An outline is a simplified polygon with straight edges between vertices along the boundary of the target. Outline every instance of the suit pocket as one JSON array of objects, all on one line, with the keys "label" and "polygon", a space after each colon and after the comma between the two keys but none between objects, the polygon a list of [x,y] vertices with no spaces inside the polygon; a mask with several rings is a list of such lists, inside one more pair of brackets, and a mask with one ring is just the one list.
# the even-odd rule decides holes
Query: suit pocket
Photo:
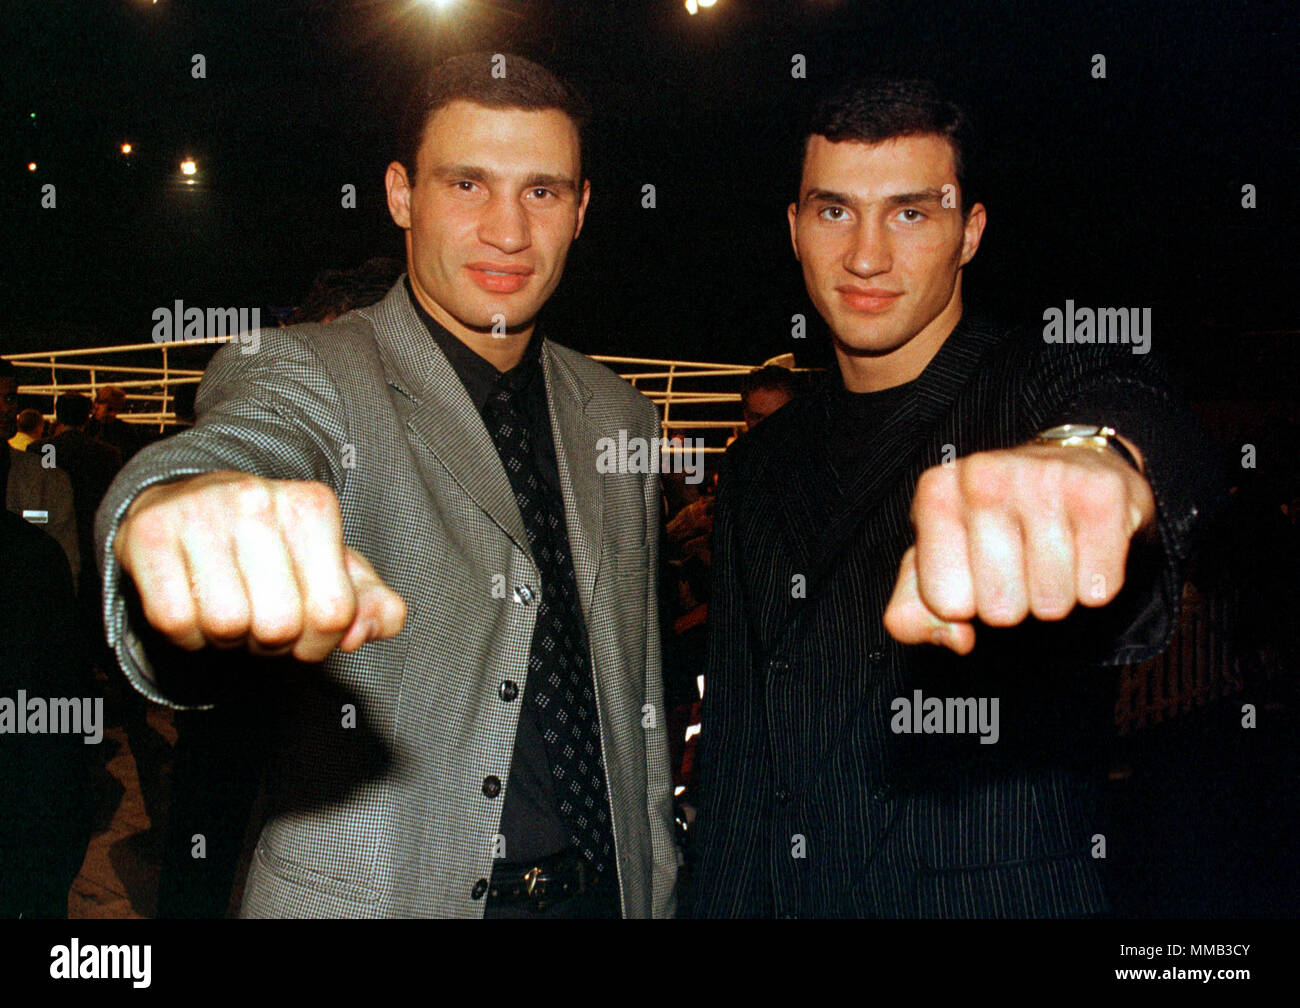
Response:
[{"label": "suit pocket", "polygon": [[350,901],[372,903],[378,901],[380,894],[374,885],[375,868],[379,853],[379,836],[373,828],[367,826],[363,816],[355,812],[346,816],[328,816],[306,821],[283,818],[270,821],[264,829],[257,847],[257,855],[273,873],[295,884]]},{"label": "suit pocket", "polygon": [[1107,906],[1097,865],[1086,855],[1075,851],[1056,854],[1035,859],[943,870],[919,870],[914,879],[912,911],[918,916],[929,918],[1050,918],[1088,916],[1106,912]]}]

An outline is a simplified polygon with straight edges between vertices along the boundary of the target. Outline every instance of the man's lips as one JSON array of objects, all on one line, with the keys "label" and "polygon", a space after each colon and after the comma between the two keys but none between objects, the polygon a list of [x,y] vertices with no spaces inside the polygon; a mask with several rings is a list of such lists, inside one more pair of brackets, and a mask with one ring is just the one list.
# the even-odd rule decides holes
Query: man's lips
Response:
[{"label": "man's lips", "polygon": [[523,288],[528,282],[534,271],[532,267],[516,264],[501,264],[490,262],[474,262],[466,266],[472,280],[483,289],[495,293],[513,293]]},{"label": "man's lips", "polygon": [[842,285],[835,288],[846,305],[851,309],[871,313],[876,313],[884,311],[891,307],[898,298],[902,296],[902,292],[896,292],[878,288],[864,288],[848,285]]}]

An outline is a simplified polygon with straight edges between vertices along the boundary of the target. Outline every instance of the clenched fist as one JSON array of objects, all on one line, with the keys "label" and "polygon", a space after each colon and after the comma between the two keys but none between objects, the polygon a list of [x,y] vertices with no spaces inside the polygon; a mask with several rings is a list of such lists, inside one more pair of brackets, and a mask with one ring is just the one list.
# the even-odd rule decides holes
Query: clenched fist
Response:
[{"label": "clenched fist", "polygon": [[301,662],[321,661],[336,647],[351,652],[368,641],[395,636],[407,617],[405,602],[382,582],[366,559],[343,544],[339,505],[333,492],[321,483],[271,480],[240,472],[223,470],[147,489],[132,502],[114,543],[116,557],[136,583],[147,621],[175,645],[194,651],[208,644],[221,648],[245,647],[259,655],[291,654]]},{"label": "clenched fist", "polygon": [[1078,604],[1096,608],[1113,600],[1124,582],[1129,545],[1134,535],[1154,521],[1155,502],[1147,481],[1114,451],[1032,444],[1012,449],[974,454],[925,471],[918,482],[910,514],[917,538],[901,561],[898,581],[883,618],[887,632],[903,643],[936,643],[966,655],[975,645],[974,618],[996,627],[1014,626],[1031,614],[1041,620],[1061,620]]}]

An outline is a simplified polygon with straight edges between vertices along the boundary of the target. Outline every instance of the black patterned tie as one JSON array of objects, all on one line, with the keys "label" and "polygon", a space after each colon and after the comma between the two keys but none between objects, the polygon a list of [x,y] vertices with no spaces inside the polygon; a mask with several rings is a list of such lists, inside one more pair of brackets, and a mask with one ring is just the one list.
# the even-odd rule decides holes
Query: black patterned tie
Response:
[{"label": "black patterned tie", "polygon": [[545,744],[560,811],[570,831],[570,841],[600,873],[612,867],[613,843],[593,678],[588,655],[587,638],[564,519],[563,501],[538,472],[528,425],[514,405],[512,391],[498,383],[487,401],[484,417],[511,484],[542,585],[528,668],[540,731]]}]

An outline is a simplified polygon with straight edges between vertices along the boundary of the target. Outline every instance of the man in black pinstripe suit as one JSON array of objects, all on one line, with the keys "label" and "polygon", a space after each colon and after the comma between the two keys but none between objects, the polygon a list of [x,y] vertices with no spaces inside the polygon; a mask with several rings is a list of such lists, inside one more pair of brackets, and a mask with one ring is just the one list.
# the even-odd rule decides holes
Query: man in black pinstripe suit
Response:
[{"label": "man in black pinstripe suit", "polygon": [[735,443],[727,456],[716,507],[710,649],[701,737],[701,800],[692,907],[698,916],[1081,916],[1108,911],[1097,867],[1106,845],[1095,819],[1097,744],[1107,728],[1114,678],[1105,668],[1158,654],[1174,630],[1183,559],[1215,486],[1194,424],[1175,402],[1149,356],[1125,345],[1048,343],[1039,333],[1017,334],[963,312],[961,273],[979,246],[987,215],[966,177],[963,113],[922,82],[873,82],[849,87],[821,104],[807,133],[799,192],[788,213],[792,240],[811,298],[831,329],[839,374]]}]

